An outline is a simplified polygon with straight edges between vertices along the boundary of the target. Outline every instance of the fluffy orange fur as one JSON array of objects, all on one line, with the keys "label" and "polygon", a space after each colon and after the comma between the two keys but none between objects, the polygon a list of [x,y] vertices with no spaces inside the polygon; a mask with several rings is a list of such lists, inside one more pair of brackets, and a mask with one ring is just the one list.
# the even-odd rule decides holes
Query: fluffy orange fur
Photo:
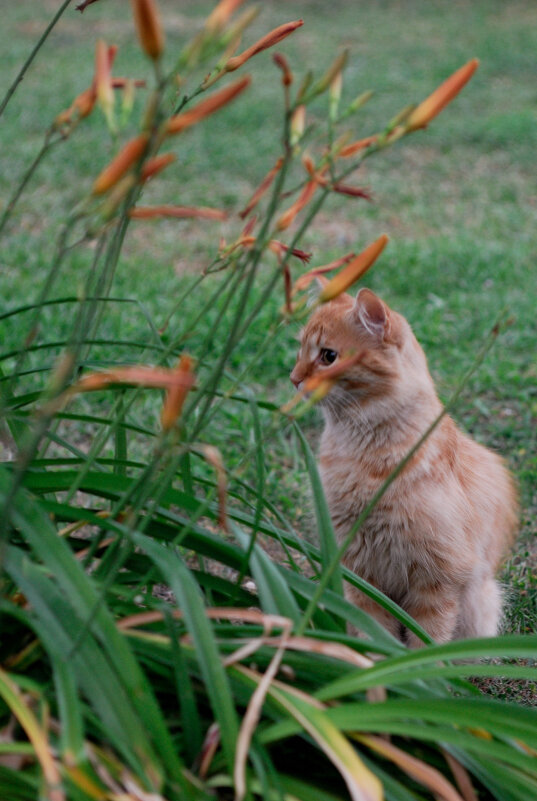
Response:
[{"label": "fluffy orange fur", "polygon": [[[436,641],[497,634],[501,613],[501,593],[495,575],[513,539],[517,522],[517,498],[513,482],[500,457],[462,433],[447,415],[401,473],[394,480],[349,547],[344,558],[345,565],[389,596],[414,617]],[[316,309],[302,333],[300,351],[290,378],[299,390],[308,377],[352,354],[357,360],[341,375],[321,404],[326,422],[320,444],[320,471],[337,537],[343,540],[377,489],[442,410],[424,354],[407,321],[366,288],[355,299],[347,294]],[[415,648],[421,641],[378,605],[350,586],[347,597],[382,623],[394,635]]]}]

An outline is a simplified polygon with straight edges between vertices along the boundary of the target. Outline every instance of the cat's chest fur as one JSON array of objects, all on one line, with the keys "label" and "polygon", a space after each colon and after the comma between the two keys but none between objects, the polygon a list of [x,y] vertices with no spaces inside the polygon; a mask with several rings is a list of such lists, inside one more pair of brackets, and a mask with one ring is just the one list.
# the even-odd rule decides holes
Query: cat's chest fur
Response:
[{"label": "cat's chest fur", "polygon": [[[433,465],[438,458],[434,441],[416,465],[411,463],[393,482],[360,528],[345,555],[344,562],[350,569],[400,602],[411,589],[423,585],[432,586],[449,575],[460,579],[465,563],[473,562],[472,544],[457,531],[459,550],[453,550],[453,523],[451,517],[454,509],[466,503],[456,479],[444,477],[441,483],[435,481]],[[320,472],[337,538],[341,543],[399,460],[399,454],[389,453],[384,449],[365,448],[350,435],[337,437],[333,431],[322,435],[320,455]]]}]

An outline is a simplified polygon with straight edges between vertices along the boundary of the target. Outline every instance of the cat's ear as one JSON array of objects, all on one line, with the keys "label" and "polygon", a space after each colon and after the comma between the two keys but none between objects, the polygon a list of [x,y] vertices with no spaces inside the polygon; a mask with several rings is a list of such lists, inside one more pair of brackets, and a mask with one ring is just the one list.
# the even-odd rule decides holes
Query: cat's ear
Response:
[{"label": "cat's ear", "polygon": [[354,309],[355,318],[366,330],[369,333],[381,341],[386,339],[390,329],[390,322],[388,310],[383,301],[379,298],[369,289],[363,288],[359,292],[356,298]]}]

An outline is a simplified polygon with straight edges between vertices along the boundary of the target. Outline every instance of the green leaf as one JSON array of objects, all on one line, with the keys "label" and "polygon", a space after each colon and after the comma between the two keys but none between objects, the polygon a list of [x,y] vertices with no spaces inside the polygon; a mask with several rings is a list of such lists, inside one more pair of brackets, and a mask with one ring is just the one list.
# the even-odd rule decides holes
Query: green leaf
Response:
[{"label": "green leaf", "polygon": [[174,593],[178,603],[183,612],[187,628],[193,640],[206,687],[216,719],[219,723],[222,742],[229,770],[233,769],[236,742],[238,734],[238,721],[228,680],[223,666],[209,621],[205,613],[203,600],[198,586],[176,551],[168,549],[144,535],[133,533],[133,541],[145,551],[157,566]]},{"label": "green leaf", "polygon": [[[337,551],[337,545],[336,538],[324,491],[317,467],[316,460],[306,439],[299,425],[295,423],[294,428],[297,435],[303,452],[310,481],[317,522],[317,528],[319,535],[321,554],[321,570],[329,565]],[[327,587],[337,594],[343,595],[343,585],[341,569],[337,568],[333,573]]]},{"label": "green leaf", "polygon": [[[256,543],[251,551],[250,564],[251,571],[257,590],[263,611],[269,614],[277,614],[290,618],[294,623],[298,623],[300,616],[300,610],[283,576],[278,567]],[[232,531],[247,553],[250,544],[249,539],[245,533],[241,531],[239,527],[231,523]]]}]

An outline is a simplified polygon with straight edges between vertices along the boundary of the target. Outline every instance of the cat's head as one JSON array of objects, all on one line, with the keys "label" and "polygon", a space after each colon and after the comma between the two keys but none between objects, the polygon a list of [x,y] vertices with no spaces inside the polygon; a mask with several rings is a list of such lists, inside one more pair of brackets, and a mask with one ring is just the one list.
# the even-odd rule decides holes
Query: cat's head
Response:
[{"label": "cat's head", "polygon": [[304,381],[315,374],[319,374],[348,357],[353,357],[352,362],[338,377],[335,384],[321,404],[328,410],[340,415],[345,407],[358,403],[362,406],[371,402],[392,398],[404,401],[405,396],[421,388],[431,390],[432,384],[427,368],[425,357],[406,320],[390,308],[369,289],[361,289],[355,298],[346,293],[316,309],[300,335],[300,347],[295,366],[289,377],[297,389],[302,389]]}]

